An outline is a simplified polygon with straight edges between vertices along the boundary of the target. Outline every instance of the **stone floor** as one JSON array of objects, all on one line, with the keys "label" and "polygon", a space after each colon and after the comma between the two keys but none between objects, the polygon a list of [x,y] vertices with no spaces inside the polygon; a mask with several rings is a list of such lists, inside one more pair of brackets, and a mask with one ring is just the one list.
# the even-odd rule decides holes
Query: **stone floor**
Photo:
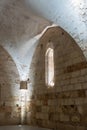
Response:
[{"label": "stone floor", "polygon": [[37,127],[27,126],[17,125],[19,126],[0,126],[0,130],[49,130],[51,129],[41,128]]}]

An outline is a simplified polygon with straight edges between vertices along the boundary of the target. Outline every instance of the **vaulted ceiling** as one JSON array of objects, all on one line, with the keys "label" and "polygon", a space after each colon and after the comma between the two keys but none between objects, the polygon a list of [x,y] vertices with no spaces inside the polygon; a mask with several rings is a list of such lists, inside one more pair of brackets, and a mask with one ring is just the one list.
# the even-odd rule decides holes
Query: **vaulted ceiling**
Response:
[{"label": "vaulted ceiling", "polygon": [[24,77],[26,77],[25,75],[27,74],[24,73],[28,72],[30,61],[31,63],[32,56],[37,45],[37,43],[41,35],[38,35],[48,26],[52,26],[50,25],[55,24],[61,27],[70,34],[81,48],[82,49],[84,54],[87,55],[87,0],[49,0],[51,1],[45,0],[0,0],[0,43],[9,53],[15,62],[17,66],[20,75],[24,75]]},{"label": "vaulted ceiling", "polygon": [[23,1],[24,0],[0,0],[0,41],[5,43],[8,42],[19,43],[17,44],[21,43],[22,44],[23,42],[28,40],[32,38],[38,34],[41,33],[44,28],[48,25],[49,25],[49,22],[46,20],[40,17],[35,16],[34,14],[30,12],[31,11],[27,9]]},{"label": "vaulted ceiling", "polygon": [[84,47],[87,46],[86,44],[87,42],[87,0],[49,0],[51,1],[45,0],[26,0],[27,5],[32,8],[36,13],[36,10],[39,14],[40,15],[55,23],[60,26],[64,29],[70,34],[71,34],[71,35],[82,48],[84,43]]},{"label": "vaulted ceiling", "polygon": [[42,17],[36,16],[31,10],[27,8],[26,3],[24,0],[0,0],[0,45],[2,45],[7,51],[11,56],[16,64],[17,67],[19,72],[19,75],[21,75],[25,77],[26,74],[24,73],[28,72],[29,68],[30,60],[31,62],[32,57],[36,44],[35,44],[38,39],[37,36],[39,34],[49,25],[52,23]]}]

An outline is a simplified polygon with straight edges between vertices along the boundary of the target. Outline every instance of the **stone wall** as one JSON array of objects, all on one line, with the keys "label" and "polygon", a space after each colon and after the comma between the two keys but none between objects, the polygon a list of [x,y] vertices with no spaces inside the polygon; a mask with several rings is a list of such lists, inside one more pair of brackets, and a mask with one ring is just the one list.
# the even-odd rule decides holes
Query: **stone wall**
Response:
[{"label": "stone wall", "polygon": [[[30,69],[29,75],[30,79],[30,83],[28,92],[27,111],[27,122],[29,125],[33,125],[43,127],[52,128],[62,130],[66,129],[67,130],[84,130],[87,125],[87,73],[87,62],[81,50],[72,38],[63,30],[59,27],[55,27],[48,29],[40,40],[33,57]],[[47,48],[47,44],[52,42],[53,44],[54,52],[54,56],[55,76],[55,83],[54,87],[49,87],[46,85],[45,76],[45,55]]]},{"label": "stone wall", "polygon": [[21,112],[20,101],[20,97],[19,82],[20,84],[19,76],[16,66],[10,55],[0,46],[0,125],[4,125],[19,124],[20,122],[20,116],[21,118],[20,114]]}]

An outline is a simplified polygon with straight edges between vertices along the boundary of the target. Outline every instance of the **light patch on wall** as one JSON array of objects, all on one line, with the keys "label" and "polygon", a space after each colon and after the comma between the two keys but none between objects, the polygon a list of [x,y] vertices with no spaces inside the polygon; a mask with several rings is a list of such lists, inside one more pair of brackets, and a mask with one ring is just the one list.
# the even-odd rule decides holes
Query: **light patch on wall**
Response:
[{"label": "light patch on wall", "polygon": [[26,116],[28,105],[27,107],[27,103],[30,99],[32,95],[33,91],[33,89],[31,90],[32,87],[30,85],[29,78],[26,82],[26,80],[24,81],[20,81],[20,99],[21,113],[21,125],[25,124],[26,122],[27,114]]},{"label": "light patch on wall", "polygon": [[45,70],[46,68],[45,72],[46,70],[46,76],[45,74],[46,78],[46,82],[47,86],[52,87],[54,86],[54,50],[52,48],[48,48],[46,52],[45,59]]},{"label": "light patch on wall", "polygon": [[24,124],[26,121],[26,108],[27,96],[26,98],[27,94],[27,81],[20,81],[20,98],[21,112],[21,124]]},{"label": "light patch on wall", "polygon": [[20,98],[21,112],[21,124],[24,124],[26,121],[26,108],[27,96],[26,98],[27,93],[27,89],[20,89]]}]

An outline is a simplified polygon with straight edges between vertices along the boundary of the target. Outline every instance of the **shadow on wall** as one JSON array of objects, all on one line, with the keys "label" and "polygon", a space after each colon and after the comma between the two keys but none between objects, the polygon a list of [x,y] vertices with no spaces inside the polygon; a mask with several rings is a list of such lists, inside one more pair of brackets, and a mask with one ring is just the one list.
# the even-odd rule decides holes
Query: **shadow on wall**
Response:
[{"label": "shadow on wall", "polygon": [[21,110],[20,106],[19,102],[20,104],[19,87],[19,76],[16,65],[15,64],[10,55],[6,52],[4,48],[0,46],[0,125],[3,125],[20,124],[20,116],[21,118],[20,114]]},{"label": "shadow on wall", "polygon": [[[33,125],[42,127],[60,129],[68,129],[68,130],[84,128],[87,124],[87,108],[86,110],[87,104],[87,62],[80,48],[67,32],[65,32],[62,28],[58,27],[51,27],[53,28],[48,29],[41,38],[39,42],[33,57],[30,69],[29,76],[31,81],[31,85],[29,89],[32,87],[32,91],[30,90],[31,91],[32,95],[29,99],[27,103],[27,122],[29,125]],[[47,48],[50,43],[54,44],[53,45],[54,53],[54,75],[55,85],[52,87],[46,85],[46,79],[45,75],[46,71],[45,60],[45,55],[48,48]]]}]

